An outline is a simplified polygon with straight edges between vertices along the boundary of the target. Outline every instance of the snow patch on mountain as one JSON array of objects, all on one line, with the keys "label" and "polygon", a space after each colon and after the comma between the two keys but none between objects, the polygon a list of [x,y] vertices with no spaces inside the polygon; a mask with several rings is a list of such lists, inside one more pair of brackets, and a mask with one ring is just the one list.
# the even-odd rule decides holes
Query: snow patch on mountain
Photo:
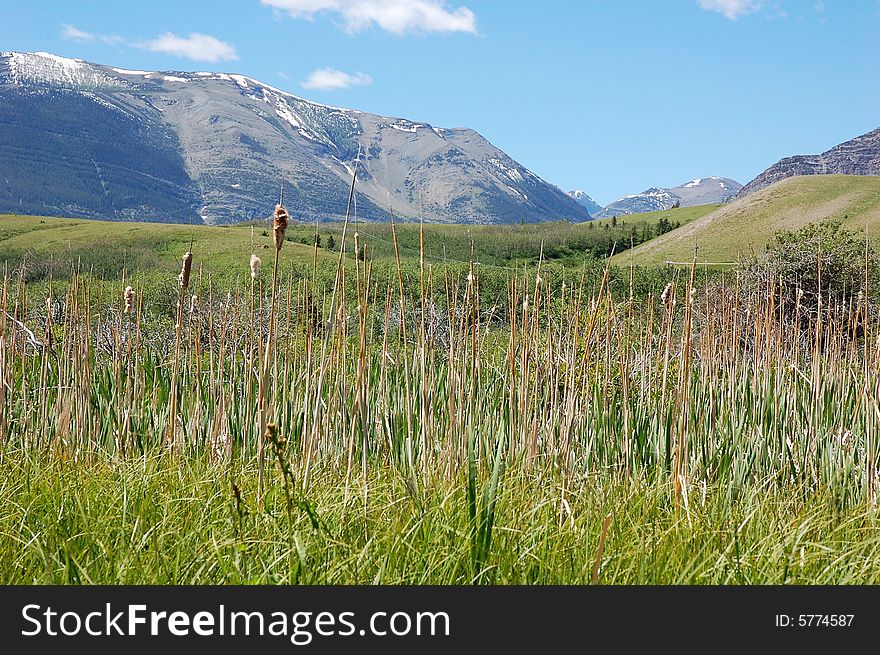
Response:
[{"label": "snow patch on mountain", "polygon": [[669,209],[676,206],[690,206],[721,203],[726,201],[737,193],[742,187],[737,181],[719,176],[711,176],[693,179],[679,186],[670,188],[660,188],[652,187],[640,193],[628,195],[608,205],[595,214],[600,218]]},{"label": "snow patch on mountain", "polygon": [[17,84],[52,85],[63,88],[79,90],[89,90],[132,89],[131,85],[122,79],[108,74],[96,67],[82,60],[68,58],[44,52],[29,53],[5,52],[0,55],[6,59],[8,63],[10,81]]}]

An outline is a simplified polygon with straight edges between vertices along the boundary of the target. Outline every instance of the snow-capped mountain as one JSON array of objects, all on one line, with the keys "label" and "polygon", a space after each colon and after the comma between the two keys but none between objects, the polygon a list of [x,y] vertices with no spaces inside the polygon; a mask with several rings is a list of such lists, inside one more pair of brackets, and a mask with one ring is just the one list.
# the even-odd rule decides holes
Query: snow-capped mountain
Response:
[{"label": "snow-capped mountain", "polygon": [[721,203],[736,195],[743,186],[730,178],[712,176],[704,178],[696,178],[676,187],[668,188],[650,188],[638,194],[628,195],[608,205],[593,216],[596,218],[601,218],[669,209],[677,205],[681,207],[708,204]]},{"label": "snow-capped mountain", "polygon": [[566,193],[574,199],[589,212],[591,216],[600,211],[603,207],[596,202],[585,192],[581,190],[574,190]]},{"label": "snow-capped mountain", "polygon": [[398,217],[418,217],[421,205],[426,220],[453,222],[530,222],[553,219],[588,220],[588,211],[566,194],[517,162],[469,128],[442,128],[401,118],[387,117],[312,102],[244,75],[209,72],[164,72],[121,69],[43,53],[0,52],[0,123],[11,128],[0,131],[4,154],[0,161],[0,211],[108,218],[227,223],[268,216],[278,198],[281,178],[285,180],[284,200],[294,217],[306,220],[339,218],[344,215],[354,160],[358,159],[357,213],[361,219],[387,220],[390,205]]}]

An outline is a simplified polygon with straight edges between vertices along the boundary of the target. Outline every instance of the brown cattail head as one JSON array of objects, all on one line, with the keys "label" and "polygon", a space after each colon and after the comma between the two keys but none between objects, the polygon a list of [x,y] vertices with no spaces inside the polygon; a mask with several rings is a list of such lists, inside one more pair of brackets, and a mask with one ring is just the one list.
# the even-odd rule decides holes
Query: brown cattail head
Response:
[{"label": "brown cattail head", "polygon": [[276,252],[280,251],[283,244],[285,234],[288,224],[289,216],[286,209],[283,205],[279,204],[275,206],[273,228],[273,235]]},{"label": "brown cattail head", "polygon": [[661,295],[661,302],[666,306],[668,306],[673,292],[673,283],[671,282],[666,285]]},{"label": "brown cattail head", "polygon": [[189,251],[184,254],[183,258],[181,271],[178,278],[179,285],[182,289],[186,290],[189,284],[193,253]]},{"label": "brown cattail head", "polygon": [[127,286],[124,292],[124,313],[127,314],[133,313],[134,309],[133,302],[134,304],[134,291],[132,287]]},{"label": "brown cattail head", "polygon": [[261,259],[256,255],[252,253],[250,260],[250,267],[251,275],[252,279],[256,279],[259,274],[261,262]]}]

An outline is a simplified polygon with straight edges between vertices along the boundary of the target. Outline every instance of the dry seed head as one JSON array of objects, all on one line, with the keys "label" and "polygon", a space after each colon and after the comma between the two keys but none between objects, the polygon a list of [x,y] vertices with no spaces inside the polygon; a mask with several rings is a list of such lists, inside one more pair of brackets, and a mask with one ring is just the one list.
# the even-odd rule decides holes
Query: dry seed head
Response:
[{"label": "dry seed head", "polygon": [[198,304],[199,304],[197,295],[193,294],[191,298],[191,302],[190,313],[194,313],[198,311]]},{"label": "dry seed head", "polygon": [[689,304],[693,305],[695,298],[696,292],[696,288],[692,287],[691,287],[689,295]]},{"label": "dry seed head", "polygon": [[273,236],[276,252],[280,251],[283,244],[286,230],[288,225],[289,215],[286,209],[282,204],[275,205],[273,225]]},{"label": "dry seed head", "polygon": [[256,279],[259,274],[261,263],[261,259],[253,253],[250,259],[250,267],[251,275],[252,279]]},{"label": "dry seed head", "polygon": [[664,305],[668,305],[673,289],[673,283],[671,282],[666,285],[661,295],[661,301]]},{"label": "dry seed head", "polygon": [[124,313],[128,314],[133,313],[134,291],[131,286],[127,286],[124,292]]},{"label": "dry seed head", "polygon": [[186,291],[189,285],[192,263],[192,259],[193,255],[192,252],[188,251],[183,256],[181,271],[178,278],[179,286]]}]

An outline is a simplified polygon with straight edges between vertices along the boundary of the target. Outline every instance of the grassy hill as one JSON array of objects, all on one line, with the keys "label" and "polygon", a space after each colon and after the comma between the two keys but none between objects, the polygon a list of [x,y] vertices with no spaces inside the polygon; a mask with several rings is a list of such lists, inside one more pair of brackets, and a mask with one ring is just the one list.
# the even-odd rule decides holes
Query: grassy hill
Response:
[{"label": "grassy hill", "polygon": [[869,236],[880,239],[880,176],[813,175],[788,178],[713,211],[679,228],[640,245],[631,251],[615,256],[615,263],[623,265],[632,261],[641,265],[661,264],[666,261],[692,261],[696,245],[698,262],[733,262],[761,251],[777,231],[799,228],[808,223],[828,219],[840,219],[850,229],[862,229],[867,226]]},{"label": "grassy hill", "polygon": [[[96,220],[6,215],[0,215],[0,268],[7,265],[11,271],[26,262],[29,280],[42,279],[51,272],[57,279],[73,268],[92,270],[106,279],[117,279],[123,272],[157,274],[175,280],[181,256],[192,244],[196,265],[218,277],[246,279],[250,255],[253,251],[268,265],[274,255],[269,221],[237,226],[198,226],[160,223],[100,221]],[[480,226],[425,224],[425,262],[433,265],[451,263],[466,267],[472,258],[479,266],[501,272],[537,262],[540,258],[571,267],[580,267],[585,260],[602,259],[613,250],[628,247],[630,227],[604,225],[592,230],[579,223],[558,222],[538,224]],[[390,223],[363,223],[350,225],[345,241],[347,253],[352,253],[355,230],[370,259],[394,267],[395,251]],[[287,231],[287,241],[281,253],[281,268],[311,267],[314,255],[315,224],[292,221]],[[318,268],[335,269],[342,237],[343,223],[319,223]],[[410,267],[418,267],[420,255],[420,228],[415,223],[397,225],[400,258]]]},{"label": "grassy hill", "polygon": [[[683,225],[687,224],[723,206],[719,204],[709,204],[663,210],[617,216],[617,225],[635,225],[640,226],[647,223],[656,225],[662,217],[673,223],[677,222]],[[591,222],[599,225],[612,223],[612,218],[602,218]]]}]

